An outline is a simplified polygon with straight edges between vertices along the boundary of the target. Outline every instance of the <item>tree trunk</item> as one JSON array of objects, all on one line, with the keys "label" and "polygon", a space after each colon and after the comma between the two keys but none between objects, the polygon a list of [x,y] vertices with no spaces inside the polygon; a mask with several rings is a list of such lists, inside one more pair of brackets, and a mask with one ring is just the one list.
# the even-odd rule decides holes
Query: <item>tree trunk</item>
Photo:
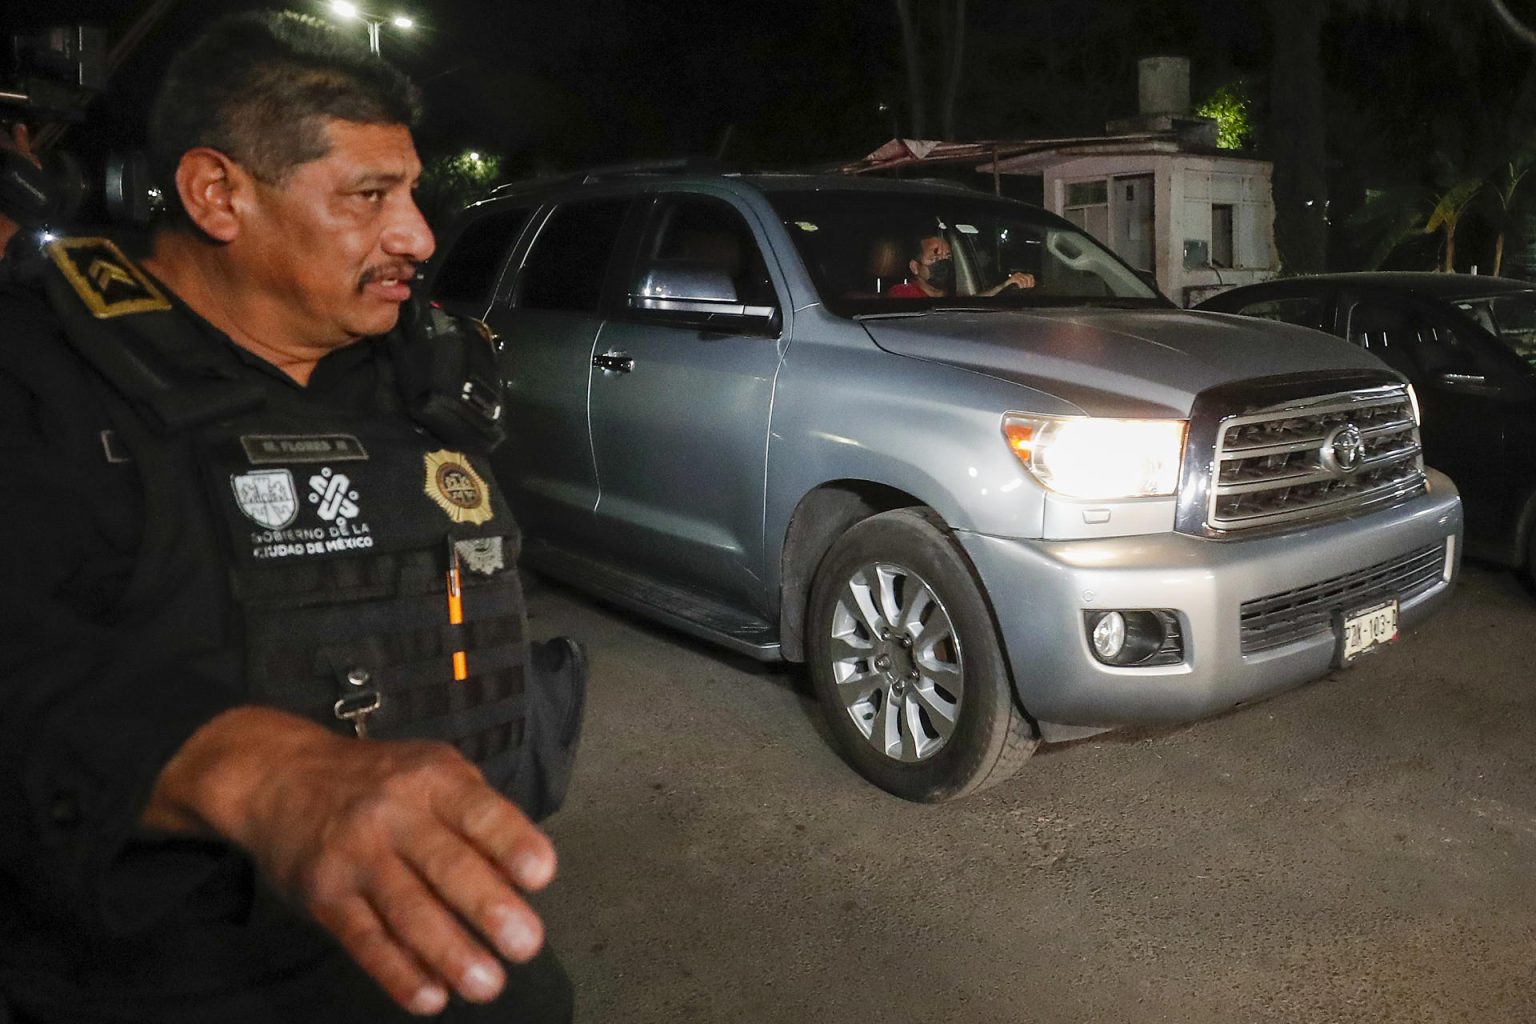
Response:
[{"label": "tree trunk", "polygon": [[913,138],[922,139],[926,137],[925,101],[923,75],[921,61],[922,51],[911,6],[912,0],[895,0],[902,35],[906,66],[910,110],[909,119]]},{"label": "tree trunk", "polygon": [[1327,207],[1325,83],[1320,54],[1321,32],[1328,0],[1269,0],[1272,47],[1270,82],[1270,148],[1274,163],[1272,188],[1275,208],[1275,238],[1284,271],[1292,274],[1321,272],[1327,268]]},{"label": "tree trunk", "polygon": [[955,115],[958,95],[963,75],[966,26],[966,0],[955,0],[955,7],[947,36],[949,54],[941,123],[944,139],[953,140],[957,138]]},{"label": "tree trunk", "polygon": [[1506,230],[1502,228],[1498,232],[1495,245],[1495,251],[1493,263],[1493,275],[1497,277],[1501,275],[1506,236]]}]

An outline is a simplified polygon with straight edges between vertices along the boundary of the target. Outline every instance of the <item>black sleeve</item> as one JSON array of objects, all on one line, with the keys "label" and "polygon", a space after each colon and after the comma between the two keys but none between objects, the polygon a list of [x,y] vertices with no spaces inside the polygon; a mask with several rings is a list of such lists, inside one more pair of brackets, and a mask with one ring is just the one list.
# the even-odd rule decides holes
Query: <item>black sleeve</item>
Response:
[{"label": "black sleeve", "polygon": [[119,600],[130,575],[141,530],[138,483],[131,463],[110,462],[100,434],[108,425],[82,368],[58,336],[45,304],[0,293],[0,655],[0,883],[31,902],[106,930],[131,927],[135,918],[157,912],[144,899],[184,885],[125,852],[140,833],[138,821],[162,766],[196,729],[237,701],[225,673],[208,671],[216,657],[193,667],[167,663],[141,639],[156,609],[124,609]]}]

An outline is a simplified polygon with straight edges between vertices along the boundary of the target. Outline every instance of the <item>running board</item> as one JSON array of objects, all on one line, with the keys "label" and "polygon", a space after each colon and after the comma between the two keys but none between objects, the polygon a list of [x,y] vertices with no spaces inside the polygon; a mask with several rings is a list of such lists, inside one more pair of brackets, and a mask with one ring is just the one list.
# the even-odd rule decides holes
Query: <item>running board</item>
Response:
[{"label": "running board", "polygon": [[692,636],[713,643],[761,662],[782,661],[781,646],[774,629],[768,622],[694,592],[651,580],[544,541],[529,540],[522,551],[521,562],[531,569]]}]

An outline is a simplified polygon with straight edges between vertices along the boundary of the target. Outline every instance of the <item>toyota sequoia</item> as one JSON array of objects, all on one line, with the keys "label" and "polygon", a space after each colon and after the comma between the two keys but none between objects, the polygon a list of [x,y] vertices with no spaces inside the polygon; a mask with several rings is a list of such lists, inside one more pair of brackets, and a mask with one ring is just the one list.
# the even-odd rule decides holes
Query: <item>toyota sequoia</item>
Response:
[{"label": "toyota sequoia", "polygon": [[1406,380],[1351,344],[1291,325],[1180,310],[1090,235],[1038,208],[950,185],[843,178],[628,170],[502,188],[462,213],[425,278],[429,296],[448,311],[485,320],[500,350],[508,434],[496,469],[525,533],[525,565],[670,626],[765,661],[804,662],[839,753],[869,781],[909,800],[951,799],[1008,777],[1042,741],[1070,740],[1120,726],[1204,717],[1317,678],[1393,641],[1444,603],[1459,571],[1462,514],[1455,486],[1422,462],[1416,396]]}]

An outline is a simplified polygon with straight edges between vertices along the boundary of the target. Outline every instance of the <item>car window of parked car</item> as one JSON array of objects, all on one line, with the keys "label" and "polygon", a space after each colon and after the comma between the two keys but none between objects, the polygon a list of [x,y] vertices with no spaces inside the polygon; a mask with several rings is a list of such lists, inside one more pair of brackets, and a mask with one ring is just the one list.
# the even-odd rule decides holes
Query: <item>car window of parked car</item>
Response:
[{"label": "car window of parked car", "polygon": [[1491,335],[1531,365],[1536,368],[1536,294],[1513,294],[1456,303],[1458,307]]},{"label": "car window of parked car", "polygon": [[690,196],[662,196],[653,211],[630,286],[631,295],[645,291],[644,283],[658,272],[703,273],[729,281],[732,301],[745,307],[770,308],[777,305],[777,298],[760,248],[743,216],[730,204],[714,197]]},{"label": "car window of parked car", "polygon": [[[795,245],[826,307],[838,315],[905,313],[961,302],[968,307],[1100,304],[1122,306],[1165,306],[1167,301],[1116,256],[1078,228],[1026,205],[979,195],[915,190],[908,192],[821,189],[814,191],[772,191],[767,194]],[[942,238],[953,259],[954,285],[946,295],[917,298],[909,289],[910,261],[923,238]],[[993,296],[980,294],[1001,284],[1015,271],[1032,276],[1033,288],[1011,288]]]},{"label": "car window of parked car", "polygon": [[594,313],[598,311],[606,277],[629,204],[629,199],[607,199],[572,203],[561,206],[545,221],[526,258],[520,276],[515,304],[522,308]]},{"label": "car window of parked car", "polygon": [[469,223],[453,243],[434,280],[431,299],[446,303],[456,303],[483,308],[488,305],[498,273],[518,235],[532,213],[530,207],[509,207],[483,215]]},{"label": "car window of parked car", "polygon": [[1449,324],[1419,307],[1363,300],[1352,307],[1349,317],[1348,336],[1350,340],[1378,357],[1395,369],[1416,380],[1447,372],[1474,372],[1475,355],[1465,339],[1459,336]]},{"label": "car window of parked car", "polygon": [[1327,303],[1320,296],[1293,296],[1267,299],[1239,307],[1234,311],[1242,315],[1279,321],[1331,332],[1333,325],[1329,316]]}]

